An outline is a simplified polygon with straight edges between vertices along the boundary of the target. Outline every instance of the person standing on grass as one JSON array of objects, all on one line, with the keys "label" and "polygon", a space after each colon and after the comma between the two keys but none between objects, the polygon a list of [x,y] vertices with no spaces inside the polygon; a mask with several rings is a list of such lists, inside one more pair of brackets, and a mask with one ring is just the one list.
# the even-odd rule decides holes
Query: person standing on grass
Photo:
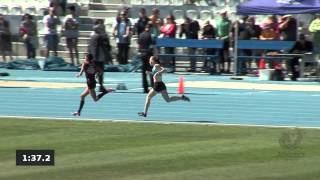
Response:
[{"label": "person standing on grass", "polygon": [[85,97],[90,94],[91,95],[94,102],[96,102],[101,99],[104,95],[113,91],[112,89],[107,89],[99,94],[97,96],[95,90],[96,84],[95,75],[102,72],[102,70],[96,66],[93,60],[93,56],[92,54],[88,54],[85,56],[85,60],[83,64],[82,63],[81,71],[75,76],[79,77],[82,76],[83,73],[85,73],[87,86],[80,96],[80,102],[79,109],[75,112],[72,114],[75,116],[80,116],[81,114],[81,112],[85,102]]},{"label": "person standing on grass", "polygon": [[75,64],[73,51],[74,53],[75,51],[76,60],[76,64],[80,64],[79,59],[78,43],[79,33],[79,19],[77,15],[76,14],[76,10],[75,6],[70,6],[69,8],[70,14],[65,17],[64,20],[62,28],[62,33],[66,38],[66,44],[68,49],[72,64],[76,65]]},{"label": "person standing on grass", "polygon": [[8,54],[10,56],[10,60],[12,60],[12,42],[11,37],[10,26],[9,21],[5,20],[4,15],[0,14],[0,51],[2,55],[3,61],[6,62],[6,55]]},{"label": "person standing on grass", "polygon": [[52,7],[50,7],[49,10],[49,14],[43,17],[43,21],[45,28],[45,38],[47,51],[46,53],[46,57],[48,58],[51,50],[54,51],[54,56],[58,56],[57,49],[58,51],[59,36],[58,38],[57,29],[57,25],[61,24],[59,19],[55,14],[55,9]]},{"label": "person standing on grass", "polygon": [[183,96],[169,96],[165,85],[162,80],[162,74],[166,72],[166,69],[161,66],[155,56],[151,56],[149,62],[151,66],[153,66],[152,70],[151,74],[152,73],[154,84],[153,88],[150,90],[146,98],[144,109],[144,111],[142,112],[138,112],[138,115],[144,117],[146,117],[148,112],[149,107],[151,102],[151,100],[157,93],[161,93],[164,100],[169,103],[170,102],[181,100],[186,101],[190,101],[190,100],[187,96],[181,95]]}]

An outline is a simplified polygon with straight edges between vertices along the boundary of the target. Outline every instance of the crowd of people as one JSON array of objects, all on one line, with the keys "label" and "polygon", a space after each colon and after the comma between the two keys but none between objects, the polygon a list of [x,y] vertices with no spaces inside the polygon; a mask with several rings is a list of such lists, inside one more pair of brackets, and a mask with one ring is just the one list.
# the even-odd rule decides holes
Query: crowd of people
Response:
[{"label": "crowd of people", "polygon": [[[220,60],[218,64],[214,64],[217,73],[230,73],[231,69],[231,59],[230,50],[233,46],[235,41],[235,31],[236,23],[238,26],[237,36],[239,40],[249,40],[253,39],[262,40],[273,40],[296,41],[296,45],[289,52],[301,53],[313,51],[313,43],[307,40],[306,36],[303,34],[298,35],[298,21],[291,15],[284,15],[279,18],[275,15],[269,16],[260,23],[255,23],[255,17],[251,16],[242,16],[239,21],[233,22],[228,18],[228,12],[224,11],[219,13],[220,17],[212,25],[210,21],[203,22],[202,28],[198,21],[187,16],[179,29],[175,21],[175,17],[171,14],[164,19],[159,18],[159,9],[153,9],[152,14],[148,19],[144,9],[141,9],[138,22],[135,25],[133,31],[139,35],[138,42],[140,51],[142,55],[143,64],[146,65],[147,63],[148,56],[155,55],[160,50],[152,46],[156,37],[176,38],[178,34],[178,38],[195,39],[217,39],[223,41],[223,48],[218,52]],[[295,80],[299,75],[299,65],[298,58],[295,57],[287,63],[287,67],[292,73],[292,79]],[[315,38],[314,41],[315,45],[319,44],[319,39],[317,39],[320,33],[319,24],[320,16],[316,16],[316,19],[312,21],[309,28],[309,32],[314,33]],[[248,71],[251,67],[251,60],[241,62],[242,66],[241,73],[248,73]],[[243,50],[238,53],[249,56],[255,53],[261,53],[261,51],[247,50]],[[196,60],[190,60],[190,72],[194,72],[196,69]],[[175,53],[175,48],[164,48],[165,54],[171,54]],[[162,63],[172,62],[170,65],[175,66],[175,59],[170,57],[168,58]],[[214,49],[205,49],[201,52],[209,54],[214,54],[216,50]],[[197,52],[197,48],[188,48],[188,54],[194,54]],[[206,69],[208,65],[207,61],[204,61],[203,69]],[[148,70],[148,66],[143,66],[143,70]],[[142,79],[146,79],[146,75],[144,74]],[[258,65],[258,61],[254,62],[259,66]],[[141,30],[145,27],[145,31]]]},{"label": "crowd of people", "polygon": [[[149,17],[145,8],[141,8],[139,12],[139,19],[135,22],[131,22],[129,15],[130,8],[125,8],[117,14],[112,29],[112,38],[116,41],[118,51],[116,59],[119,64],[127,64],[129,58],[130,46],[132,39],[132,35],[137,35],[138,51],[140,52],[143,66],[143,71],[149,70],[148,63],[149,57],[158,53],[160,49],[155,47],[155,42],[157,37],[196,39],[214,39],[223,40],[224,44],[223,49],[218,51],[220,60],[218,64],[214,64],[215,68],[218,73],[229,73],[231,70],[230,47],[233,47],[235,34],[235,25],[238,24],[238,39],[243,40],[257,39],[266,40],[299,41],[306,38],[302,34],[297,40],[298,22],[292,15],[284,15],[279,18],[276,16],[269,16],[260,23],[255,23],[255,17],[251,16],[244,16],[234,23],[229,19],[226,11],[220,12],[220,16],[213,25],[210,21],[203,22],[202,27],[197,20],[186,17],[183,23],[178,27],[174,16],[170,14],[164,18],[161,18],[159,9],[154,8]],[[56,15],[57,9],[62,5],[52,0],[47,14],[43,18],[46,53],[47,58],[52,51],[54,56],[58,56],[58,47],[60,40],[60,36],[65,37],[65,43],[70,55],[71,63],[78,65],[80,64],[78,44],[80,22],[75,5],[67,8],[63,8],[63,19]],[[94,59],[103,66],[105,63],[112,64],[110,39],[107,33],[102,19],[96,20],[87,51],[94,55]],[[21,38],[25,45],[27,54],[27,58],[36,58],[36,50],[39,46],[37,24],[30,14],[24,14],[22,18],[20,29]],[[12,60],[12,46],[10,28],[9,22],[0,13],[0,51],[5,62],[8,55]],[[314,39],[313,43],[318,47],[320,44],[320,14],[311,23],[309,27],[309,32],[314,34]],[[250,68],[252,63],[242,62],[242,70],[244,74]],[[164,62],[171,66],[175,66],[175,59],[169,56]],[[190,67],[189,71],[194,72],[196,69],[196,61],[190,59]],[[166,54],[175,53],[175,48],[163,48]],[[251,50],[244,50],[238,53],[249,55],[256,52]],[[202,52],[209,54],[215,53],[215,49],[204,49]],[[197,48],[188,48],[188,53],[193,54],[197,52]],[[61,32],[58,32],[57,25],[61,25]],[[206,70],[207,62],[205,61],[203,68]],[[293,71],[298,68],[290,68]],[[142,79],[146,79],[145,73]],[[308,51],[313,49],[309,47]],[[296,64],[290,67],[298,66]]]}]

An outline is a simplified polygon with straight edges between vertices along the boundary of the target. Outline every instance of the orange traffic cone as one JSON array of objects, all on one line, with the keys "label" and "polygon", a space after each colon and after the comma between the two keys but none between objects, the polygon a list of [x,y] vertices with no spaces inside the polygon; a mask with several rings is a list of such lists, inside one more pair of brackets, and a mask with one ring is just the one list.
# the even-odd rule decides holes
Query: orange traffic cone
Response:
[{"label": "orange traffic cone", "polygon": [[184,80],[183,76],[180,76],[179,81],[178,94],[184,94]]},{"label": "orange traffic cone", "polygon": [[265,69],[266,67],[266,63],[264,59],[262,59],[264,58],[260,59],[259,65],[259,69]]}]

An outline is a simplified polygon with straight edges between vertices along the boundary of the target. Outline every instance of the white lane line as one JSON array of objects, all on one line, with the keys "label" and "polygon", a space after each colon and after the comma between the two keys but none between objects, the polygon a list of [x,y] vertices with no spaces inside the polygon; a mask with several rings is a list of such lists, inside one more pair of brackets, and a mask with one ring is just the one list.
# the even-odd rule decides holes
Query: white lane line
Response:
[{"label": "white lane line", "polygon": [[312,129],[320,129],[320,127],[302,126],[296,126],[276,125],[266,125],[260,124],[262,125],[244,124],[235,124],[221,123],[217,123],[211,122],[213,123],[199,122],[176,122],[178,121],[173,122],[169,121],[153,120],[148,120],[144,121],[138,120],[131,120],[111,119],[104,119],[84,118],[63,118],[43,117],[35,117],[29,116],[31,117],[19,116],[0,116],[0,118],[24,119],[31,119],[52,120],[67,120],[74,121],[78,120],[85,121],[109,122],[113,122],[115,123],[119,122],[134,123],[142,123],[159,124],[163,124],[172,125],[170,124],[177,125],[195,125],[216,126],[230,126],[247,127],[251,127],[272,128],[291,128]]}]

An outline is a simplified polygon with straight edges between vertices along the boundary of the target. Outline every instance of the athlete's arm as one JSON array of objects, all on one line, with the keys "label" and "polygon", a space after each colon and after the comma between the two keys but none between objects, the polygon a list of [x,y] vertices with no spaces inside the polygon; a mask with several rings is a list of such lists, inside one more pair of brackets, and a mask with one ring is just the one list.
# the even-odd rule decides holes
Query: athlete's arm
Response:
[{"label": "athlete's arm", "polygon": [[155,65],[155,66],[158,72],[155,74],[161,74],[166,72],[166,69],[160,65],[158,64]]},{"label": "athlete's arm", "polygon": [[82,75],[84,71],[84,69],[85,63],[83,63],[81,67],[81,68],[80,72],[75,76],[79,77],[82,76]]}]

